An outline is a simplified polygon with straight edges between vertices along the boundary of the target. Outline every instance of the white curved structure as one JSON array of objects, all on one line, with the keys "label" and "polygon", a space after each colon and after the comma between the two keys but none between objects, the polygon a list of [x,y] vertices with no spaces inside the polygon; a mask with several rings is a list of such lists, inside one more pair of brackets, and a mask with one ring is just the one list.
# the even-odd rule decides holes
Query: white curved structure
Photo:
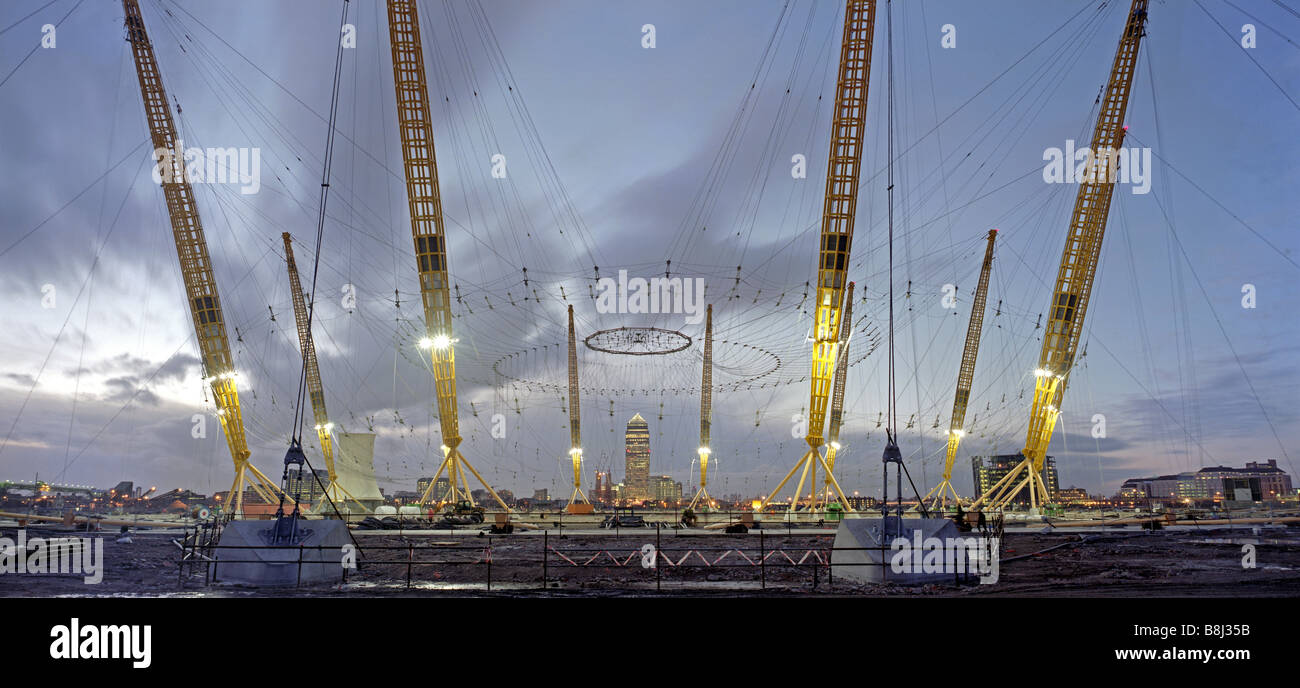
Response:
[{"label": "white curved structure", "polygon": [[336,434],[337,440],[337,453],[335,459],[336,483],[363,504],[372,508],[382,503],[383,499],[375,480],[373,461],[375,433],[352,433],[340,432]]}]

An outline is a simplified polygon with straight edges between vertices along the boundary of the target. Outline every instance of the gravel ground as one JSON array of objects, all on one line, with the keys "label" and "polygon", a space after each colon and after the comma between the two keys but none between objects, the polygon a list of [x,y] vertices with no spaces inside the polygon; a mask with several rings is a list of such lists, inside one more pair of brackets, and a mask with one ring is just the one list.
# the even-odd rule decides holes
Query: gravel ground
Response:
[{"label": "gravel ground", "polygon": [[[350,572],[346,583],[295,588],[257,589],[204,583],[202,566],[182,579],[177,573],[181,550],[173,541],[179,533],[137,533],[129,544],[116,543],[115,534],[104,535],[104,576],[100,585],[86,585],[80,576],[0,573],[0,596],[397,596],[408,595],[557,596],[654,595],[657,587],[668,593],[699,595],[811,595],[1132,597],[1136,596],[1300,597],[1300,531],[1293,527],[1257,537],[1221,531],[1091,534],[1007,534],[997,585],[853,585],[841,580],[827,581],[828,568],[810,564],[828,558],[832,535],[772,532],[764,536],[715,534],[682,536],[666,530],[660,536],[661,565],[658,569],[643,567],[643,546],[655,544],[655,532],[541,537],[533,533],[477,538],[472,530],[451,536],[382,534],[358,537],[364,554],[360,570]],[[27,538],[75,535],[61,528],[27,528]],[[1257,541],[1255,569],[1242,568],[1244,541]],[[760,547],[768,551],[767,566],[758,566]],[[0,537],[16,538],[15,530],[0,528]],[[407,588],[407,553],[414,559]],[[548,545],[543,589],[543,544]],[[791,566],[786,557],[805,565]]]}]

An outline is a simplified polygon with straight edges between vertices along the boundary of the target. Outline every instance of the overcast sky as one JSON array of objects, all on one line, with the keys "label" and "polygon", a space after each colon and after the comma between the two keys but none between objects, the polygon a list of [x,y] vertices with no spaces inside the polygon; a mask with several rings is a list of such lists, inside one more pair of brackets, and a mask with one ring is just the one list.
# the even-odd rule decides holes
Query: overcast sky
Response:
[{"label": "overcast sky", "polygon": [[[638,411],[651,423],[652,471],[690,484],[698,431],[701,326],[676,313],[649,316],[598,312],[593,296],[597,276],[703,278],[715,313],[714,494],[764,494],[803,453],[793,418],[808,405],[805,283],[813,278],[843,6],[839,2],[421,2],[420,7],[452,274],[464,454],[499,488],[568,490],[564,307],[574,303],[580,337],[627,325],[653,325],[692,337],[689,348],[667,356],[612,356],[581,347],[585,472],[609,468],[621,480],[623,426]],[[1127,116],[1128,145],[1153,152],[1149,194],[1117,185],[1085,333],[1086,353],[1073,373],[1052,447],[1064,485],[1111,493],[1128,477],[1273,458],[1293,473],[1300,435],[1297,353],[1297,127],[1300,123],[1300,19],[1267,2],[1203,3],[1154,2]],[[17,0],[0,7],[0,310],[0,477],[110,486],[119,480],[207,492],[228,489],[232,466],[201,372],[162,193],[150,179],[148,133],[118,2]],[[1044,182],[1045,150],[1086,144],[1129,3],[926,2],[894,7],[896,336],[902,449],[922,493],[937,480],[972,294],[988,228],[1001,229],[956,487],[970,493],[969,456],[1022,448],[1041,328],[1077,186]],[[141,2],[185,145],[258,149],[260,190],[245,196],[237,183],[195,185],[232,340],[253,462],[276,477],[291,429],[299,358],[279,233],[291,231],[303,279],[309,283],[341,1]],[[408,489],[441,458],[431,376],[415,343],[421,329],[383,3],[358,0],[348,10],[357,47],[345,50],[330,197],[317,288],[316,340],[331,417],[348,430],[377,432],[376,471],[387,490]],[[879,13],[851,278],[859,285],[839,477],[847,490],[878,494],[887,331],[887,44],[884,6]],[[44,24],[57,24],[54,48],[40,48]],[[1244,23],[1255,24],[1256,47],[1241,48]],[[791,176],[794,155],[806,156],[807,178]],[[492,176],[496,154],[504,155],[506,177]],[[643,47],[644,25],[654,25],[654,48]],[[955,288],[956,308],[944,307],[945,285]],[[490,434],[497,413],[506,436]]]}]

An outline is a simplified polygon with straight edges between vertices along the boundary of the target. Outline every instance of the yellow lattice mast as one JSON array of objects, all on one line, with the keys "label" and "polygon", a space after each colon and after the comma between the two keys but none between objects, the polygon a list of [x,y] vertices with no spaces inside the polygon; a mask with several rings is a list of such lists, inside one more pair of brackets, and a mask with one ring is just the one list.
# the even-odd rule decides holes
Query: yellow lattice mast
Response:
[{"label": "yellow lattice mast", "polygon": [[952,505],[960,504],[960,499],[951,482],[953,468],[959,443],[965,433],[963,428],[964,418],[971,391],[976,360],[986,305],[987,291],[993,258],[993,253],[997,230],[992,228],[987,235],[987,243],[977,287],[974,296],[966,338],[963,350],[947,441],[946,459],[940,483],[928,493],[922,502],[929,501],[932,509],[942,510],[948,507],[950,497]]},{"label": "yellow lattice mast", "polygon": [[203,364],[203,374],[212,391],[218,414],[235,467],[235,475],[229,498],[230,512],[237,516],[242,512],[244,488],[249,486],[266,502],[277,502],[281,494],[279,486],[269,479],[250,462],[236,383],[236,373],[208,249],[192,187],[185,175],[184,151],[177,150],[178,137],[152,44],[148,37],[137,0],[123,0],[127,38],[132,50],[145,112],[175,240],[185,288]]},{"label": "yellow lattice mast", "polygon": [[473,502],[465,470],[473,474],[503,509],[510,509],[458,449],[462,440],[459,431],[453,334],[448,270],[443,219],[417,9],[414,0],[389,0],[387,6],[396,98],[412,233],[417,261],[426,332],[419,344],[430,351],[435,384],[444,458],[419,503],[426,504],[434,486],[445,471],[449,481],[449,489],[435,507],[460,500]]},{"label": "yellow lattice mast", "polygon": [[708,464],[711,453],[712,360],[712,305],[708,304],[706,315],[706,325],[703,349],[703,361],[701,383],[700,429],[700,444],[698,451],[700,470],[700,486],[688,508],[694,510],[697,506],[712,507],[713,503],[707,489]]},{"label": "yellow lattice mast", "polygon": [[[842,320],[840,330],[840,343],[834,375],[829,416],[829,426],[827,434],[827,448],[825,460],[827,470],[823,490],[823,503],[827,504],[834,500],[832,479],[837,453],[841,447],[838,441],[842,423],[844,399],[848,370],[849,342],[852,330],[852,305],[855,283],[850,282],[845,294]],[[844,508],[852,510],[851,504],[843,503]]]},{"label": "yellow lattice mast", "polygon": [[[816,464],[827,467],[820,452],[839,341],[839,328],[853,233],[864,133],[876,5],[874,0],[847,0],[840,57],[820,243],[814,320],[810,399],[806,442],[808,449],[772,492],[761,502],[762,507],[774,500],[797,471],[802,473],[790,505],[791,513],[798,508],[809,473],[813,474],[811,485],[815,485]],[[848,504],[832,472],[827,470],[830,483],[843,504]]]},{"label": "yellow lattice mast", "polygon": [[570,457],[572,462],[574,481],[574,490],[569,500],[569,505],[590,503],[581,490],[581,471],[582,457],[580,423],[579,384],[578,375],[576,338],[573,305],[568,305],[568,354],[569,418],[571,441]]},{"label": "yellow lattice mast", "polygon": [[336,502],[350,500],[364,509],[364,505],[338,483],[334,460],[332,434],[334,424],[329,421],[314,343],[314,338],[311,331],[306,302],[291,244],[291,234],[285,231],[282,236],[292,299],[301,350],[306,368],[308,392],[314,415],[315,429],[319,439],[330,483],[325,490],[329,497]]},{"label": "yellow lattice mast", "polygon": [[975,502],[974,506],[995,509],[1003,507],[1028,487],[1031,510],[1047,502],[1049,497],[1042,475],[1047,450],[1075,358],[1098,261],[1114,186],[1118,176],[1118,157],[1125,135],[1124,118],[1146,20],[1148,0],[1133,0],[1113,64],[1090,146],[1094,154],[1079,188],[1048,314],[1047,328],[1043,337],[1038,367],[1035,371],[1035,391],[1022,461]]}]

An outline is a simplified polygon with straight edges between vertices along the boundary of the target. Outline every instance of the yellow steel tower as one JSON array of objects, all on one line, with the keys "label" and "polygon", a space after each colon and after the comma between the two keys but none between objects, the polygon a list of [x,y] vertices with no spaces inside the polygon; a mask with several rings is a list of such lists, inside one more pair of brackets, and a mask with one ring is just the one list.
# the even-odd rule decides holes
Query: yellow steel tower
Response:
[{"label": "yellow steel tower", "polygon": [[708,464],[711,452],[711,445],[712,363],[712,307],[710,303],[707,307],[705,336],[703,350],[703,362],[701,384],[700,441],[698,452],[700,467],[700,487],[688,508],[694,510],[698,504],[703,507],[713,507],[712,500],[707,490]]},{"label": "yellow steel tower", "polygon": [[[815,486],[816,464],[827,466],[820,452],[839,341],[839,329],[853,232],[863,144],[876,5],[874,0],[847,0],[841,49],[820,242],[815,309],[812,337],[813,345],[810,400],[806,442],[809,449],[760,505],[765,506],[777,497],[784,486],[797,471],[803,471],[790,506],[792,513],[800,504],[804,484],[811,470]],[[832,472],[827,469],[829,481],[844,504],[848,504]]]},{"label": "yellow steel tower", "polygon": [[1049,498],[1042,476],[1046,453],[1074,362],[1096,269],[1118,168],[1117,154],[1122,146],[1125,132],[1124,118],[1146,20],[1148,0],[1133,0],[1113,64],[1092,139],[1091,149],[1094,153],[1079,188],[1048,314],[1047,328],[1043,337],[1038,367],[1035,371],[1035,390],[1022,462],[976,501],[974,507],[1002,508],[1025,488],[1029,488],[1030,506],[1035,509]]},{"label": "yellow steel tower", "polygon": [[291,244],[291,234],[285,231],[282,236],[293,304],[301,349],[306,369],[308,391],[313,410],[315,425],[330,482],[325,491],[334,502],[350,500],[364,509],[364,505],[338,483],[334,460],[332,436],[333,424],[328,417],[313,336],[311,331],[306,302]]},{"label": "yellow steel tower", "polygon": [[[827,435],[826,473],[822,496],[824,504],[831,502],[835,496],[831,480],[835,466],[836,457],[841,446],[838,440],[842,424],[843,407],[848,367],[849,345],[852,329],[852,303],[855,284],[850,281],[845,295],[844,310],[840,330],[840,343],[834,375],[829,416],[829,427]],[[842,507],[852,510],[852,506],[846,503]]]},{"label": "yellow steel tower", "polygon": [[148,125],[175,240],[188,302],[203,362],[203,374],[212,391],[218,414],[235,466],[235,476],[229,499],[230,512],[237,516],[242,512],[244,488],[249,486],[266,502],[276,502],[281,494],[279,486],[269,479],[250,462],[235,379],[236,374],[212,266],[192,187],[185,175],[184,151],[177,150],[178,138],[153,48],[148,36],[137,0],[123,0],[127,38],[131,45]]},{"label": "yellow steel tower", "polygon": [[986,304],[987,290],[990,275],[997,230],[992,228],[987,235],[987,243],[978,283],[973,301],[959,372],[947,443],[947,452],[941,482],[927,494],[923,501],[930,501],[932,509],[942,510],[947,508],[950,496],[953,504],[960,504],[960,499],[951,483],[952,472],[959,443],[965,433],[962,427],[971,390]]},{"label": "yellow steel tower", "polygon": [[419,345],[430,350],[435,383],[444,458],[420,501],[425,505],[438,478],[446,471],[450,485],[446,495],[437,505],[464,499],[473,502],[464,470],[473,474],[503,509],[510,509],[460,452],[454,349],[446,246],[436,161],[417,10],[415,0],[389,0],[387,6],[397,108],[412,232],[417,260],[426,332]]},{"label": "yellow steel tower", "polygon": [[571,438],[571,447],[569,454],[572,462],[574,481],[574,490],[569,500],[569,506],[576,504],[588,504],[588,500],[581,490],[581,470],[582,456],[580,426],[579,384],[578,377],[576,340],[573,305],[568,305],[568,372],[569,394],[569,419]]}]

